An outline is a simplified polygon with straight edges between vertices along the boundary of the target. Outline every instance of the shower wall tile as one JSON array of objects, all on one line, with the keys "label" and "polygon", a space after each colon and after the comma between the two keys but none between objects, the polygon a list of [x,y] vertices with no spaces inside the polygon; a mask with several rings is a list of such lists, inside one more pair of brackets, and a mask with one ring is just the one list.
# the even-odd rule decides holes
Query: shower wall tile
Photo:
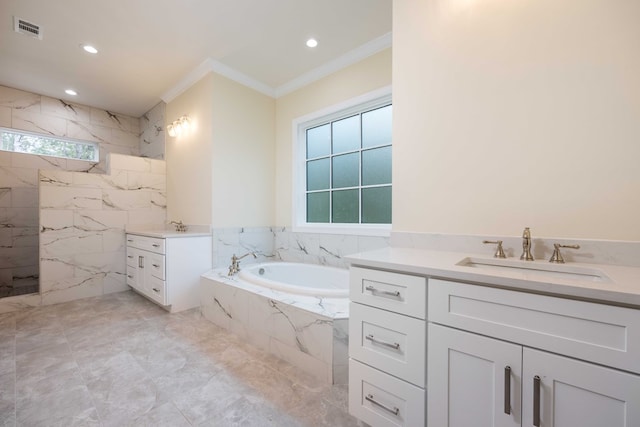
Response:
[{"label": "shower wall tile", "polygon": [[40,112],[25,110],[14,109],[12,112],[12,128],[57,136],[66,136],[67,120],[55,117],[42,115]]},{"label": "shower wall tile", "polygon": [[[42,305],[126,290],[125,228],[138,222],[142,224],[166,224],[166,209],[152,203],[152,194],[156,200],[164,196],[165,174],[155,172],[165,171],[164,161],[110,154],[108,161],[111,173],[103,175],[63,171],[40,171],[40,252]],[[130,189],[129,182],[149,184]]]},{"label": "shower wall tile", "polygon": [[[0,269],[0,276],[11,277],[16,286],[38,278],[38,259],[39,245],[35,242],[38,235],[38,187],[59,187],[59,189],[45,192],[41,196],[45,206],[49,208],[42,211],[40,226],[47,245],[47,254],[56,257],[55,248],[67,254],[72,240],[64,239],[65,235],[82,232],[78,227],[87,227],[88,221],[74,223],[73,218],[62,211],[93,210],[104,210],[103,190],[127,190],[129,177],[125,167],[106,176],[108,153],[120,153],[136,156],[140,154],[140,126],[139,119],[0,85],[0,126],[99,143],[100,163],[0,151],[0,209],[9,209],[0,212],[0,229],[4,230],[1,238],[6,257],[12,265],[33,262],[32,266],[23,266],[33,271],[26,279],[21,271]],[[119,251],[122,247],[121,230],[108,226],[101,237],[101,250]],[[34,304],[35,299],[42,303],[41,295],[34,298],[17,297],[22,303],[4,298],[0,300],[0,312]],[[143,218],[145,212],[155,218],[161,217],[166,209],[161,203],[149,204],[136,206]],[[136,166],[140,172],[151,172],[161,175],[165,172],[165,164],[152,166],[144,161]],[[94,237],[75,237],[81,248],[96,247]],[[74,281],[67,281],[61,285],[49,286],[57,291]],[[115,281],[109,272],[100,282]],[[25,255],[24,250],[36,255],[36,260]],[[119,285],[110,285],[109,290],[122,289]],[[54,301],[61,297],[48,296],[46,301]],[[72,296],[72,291],[64,291],[60,295]],[[144,195],[142,199],[151,200],[150,195]],[[88,285],[83,285],[78,289],[86,289]],[[38,170],[43,173],[39,180]],[[66,188],[78,189],[70,192]],[[129,163],[136,164],[135,158]]]},{"label": "shower wall tile", "polygon": [[146,113],[139,119],[139,127],[140,131],[139,146],[141,156],[158,159],[164,159],[166,134],[165,129],[165,116],[166,104],[162,101]]},{"label": "shower wall tile", "polygon": [[72,120],[89,123],[91,115],[90,116],[91,108],[80,104],[67,102],[63,100],[53,98],[46,96],[41,96],[41,114]]},{"label": "shower wall tile", "polygon": [[3,106],[0,106],[0,126],[3,127],[10,127],[11,125],[11,112],[12,112],[11,108]]}]

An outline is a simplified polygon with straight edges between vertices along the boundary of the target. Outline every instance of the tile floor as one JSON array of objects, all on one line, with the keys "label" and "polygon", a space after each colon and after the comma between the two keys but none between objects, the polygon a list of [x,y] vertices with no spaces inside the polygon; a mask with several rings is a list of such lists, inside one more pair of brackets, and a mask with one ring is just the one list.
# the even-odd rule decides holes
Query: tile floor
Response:
[{"label": "tile floor", "polygon": [[197,309],[171,315],[132,291],[0,315],[0,426],[244,426],[363,426],[347,413],[347,386],[322,386],[292,366],[255,349],[202,318]]}]

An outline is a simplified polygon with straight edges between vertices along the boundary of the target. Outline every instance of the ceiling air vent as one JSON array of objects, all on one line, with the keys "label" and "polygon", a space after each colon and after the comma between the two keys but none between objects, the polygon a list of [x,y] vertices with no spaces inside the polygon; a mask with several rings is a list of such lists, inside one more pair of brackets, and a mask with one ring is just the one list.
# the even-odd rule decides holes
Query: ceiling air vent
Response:
[{"label": "ceiling air vent", "polygon": [[42,28],[38,25],[20,18],[14,16],[14,30],[15,32],[30,36],[42,40]]}]

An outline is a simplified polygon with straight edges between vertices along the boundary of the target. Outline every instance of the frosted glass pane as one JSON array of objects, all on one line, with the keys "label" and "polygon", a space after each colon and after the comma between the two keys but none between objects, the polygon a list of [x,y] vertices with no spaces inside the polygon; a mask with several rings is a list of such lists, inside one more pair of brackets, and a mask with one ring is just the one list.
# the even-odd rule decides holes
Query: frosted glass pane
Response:
[{"label": "frosted glass pane", "polygon": [[359,185],[359,156],[357,152],[349,154],[333,157],[332,184],[332,188],[354,187]]},{"label": "frosted glass pane", "polygon": [[358,190],[342,190],[333,192],[332,209],[332,223],[358,223],[359,219],[359,209]]},{"label": "frosted glass pane", "polygon": [[329,168],[330,162],[328,158],[322,159],[307,162],[307,190],[309,191],[327,189],[329,188],[330,176]]},{"label": "frosted glass pane", "polygon": [[312,223],[329,223],[329,192],[322,192],[320,193],[313,193],[307,194],[307,222]]},{"label": "frosted glass pane", "polygon": [[367,150],[362,152],[362,185],[369,185],[390,184],[392,181],[392,177],[391,146],[386,147]]},{"label": "frosted glass pane", "polygon": [[348,118],[333,122],[333,153],[335,154],[360,149],[360,116],[356,115]]},{"label": "frosted glass pane", "polygon": [[392,208],[391,210],[392,188],[390,187],[378,187],[374,188],[368,188],[362,189],[362,223],[387,224],[391,224]]},{"label": "frosted glass pane", "polygon": [[384,145],[392,144],[392,105],[388,106],[384,107],[362,114],[362,138],[363,148]]},{"label": "frosted glass pane", "polygon": [[331,129],[330,124],[320,126],[306,130],[307,136],[307,159],[320,157],[329,155],[331,147]]}]

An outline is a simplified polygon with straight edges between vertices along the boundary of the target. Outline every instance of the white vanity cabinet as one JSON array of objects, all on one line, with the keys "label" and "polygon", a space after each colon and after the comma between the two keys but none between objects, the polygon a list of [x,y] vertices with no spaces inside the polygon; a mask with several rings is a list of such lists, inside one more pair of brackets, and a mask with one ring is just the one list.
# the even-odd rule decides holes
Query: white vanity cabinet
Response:
[{"label": "white vanity cabinet", "polygon": [[427,420],[429,426],[465,427],[470,425],[497,426],[591,427],[610,426],[640,426],[640,312],[634,309],[439,280],[429,280],[428,381]]},{"label": "white vanity cabinet", "polygon": [[172,312],[177,312],[199,306],[199,276],[211,268],[211,237],[207,235],[181,235],[177,237],[156,237],[127,233],[126,238],[127,284],[137,292],[143,295]]},{"label": "white vanity cabinet", "polygon": [[425,424],[426,342],[426,277],[352,266],[350,270],[349,367],[349,412],[373,427],[386,426],[421,426]]}]

